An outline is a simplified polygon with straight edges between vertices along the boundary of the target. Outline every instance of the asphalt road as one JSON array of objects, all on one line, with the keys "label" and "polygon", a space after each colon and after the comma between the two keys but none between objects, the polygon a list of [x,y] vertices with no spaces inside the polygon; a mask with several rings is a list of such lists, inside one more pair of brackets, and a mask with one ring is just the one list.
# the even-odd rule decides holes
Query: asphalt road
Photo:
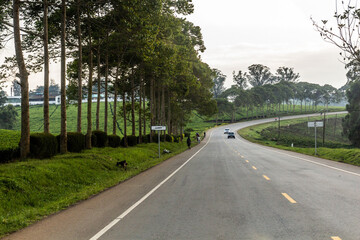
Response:
[{"label": "asphalt road", "polygon": [[[84,239],[88,240],[143,239],[300,239],[349,239],[360,240],[360,168],[348,165],[257,145],[246,141],[236,135],[236,139],[227,139],[223,126],[213,129],[201,144],[113,188],[58,214],[50,217],[4,239]],[[226,126],[233,130],[252,124],[260,123],[267,120],[259,120],[254,122],[238,123]]]}]

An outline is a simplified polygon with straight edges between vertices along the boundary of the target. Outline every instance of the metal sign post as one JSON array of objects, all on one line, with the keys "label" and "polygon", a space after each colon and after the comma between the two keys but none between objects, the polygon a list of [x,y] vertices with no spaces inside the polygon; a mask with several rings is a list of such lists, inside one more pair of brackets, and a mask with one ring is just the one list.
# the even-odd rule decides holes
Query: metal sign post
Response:
[{"label": "metal sign post", "polygon": [[316,128],[319,127],[323,127],[323,122],[321,121],[317,121],[313,122],[308,122],[308,127],[314,127],[315,132],[314,136],[315,134],[315,155],[317,155],[317,145],[316,132]]},{"label": "metal sign post", "polygon": [[158,149],[159,159],[160,157],[160,131],[164,131],[166,130],[166,126],[151,126],[151,130],[157,131],[158,133]]}]

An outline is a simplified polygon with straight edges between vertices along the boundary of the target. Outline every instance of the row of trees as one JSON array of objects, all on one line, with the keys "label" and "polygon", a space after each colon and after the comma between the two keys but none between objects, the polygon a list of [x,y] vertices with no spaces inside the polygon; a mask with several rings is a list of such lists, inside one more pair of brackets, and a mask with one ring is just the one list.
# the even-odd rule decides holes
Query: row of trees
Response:
[{"label": "row of trees", "polygon": [[[60,149],[62,153],[66,152],[66,80],[70,80],[69,89],[77,99],[78,112],[77,131],[81,132],[81,117],[83,96],[87,97],[87,148],[91,148],[92,117],[91,112],[92,105],[93,85],[97,85],[98,92],[102,87],[105,91],[105,126],[103,130],[107,132],[108,105],[107,100],[110,92],[115,96],[114,109],[118,109],[117,98],[122,97],[123,126],[125,139],[128,134],[126,127],[127,104],[130,103],[132,124],[130,135],[144,135],[149,125],[167,125],[168,133],[181,132],[188,115],[194,109],[205,115],[212,115],[216,110],[216,103],[212,98],[211,89],[213,84],[212,79],[214,74],[207,64],[201,61],[199,54],[205,50],[200,28],[177,16],[190,14],[194,11],[190,0],[98,0],[94,1],[76,0],[57,0],[27,1],[13,0],[11,5],[9,1],[2,1],[0,7],[0,29],[3,33],[0,40],[0,44],[4,43],[7,36],[14,36],[16,57],[7,59],[6,68],[17,67],[21,90],[21,157],[25,158],[29,152],[29,125],[28,78],[29,72],[44,70],[44,132],[49,134],[49,66],[50,60],[61,61],[61,126]],[[95,128],[99,129],[99,110],[100,102],[98,99]],[[113,134],[116,134],[117,114],[113,114]],[[135,118],[138,122],[139,132],[135,132]],[[148,123],[145,109],[149,110],[150,119]]]},{"label": "row of trees", "polygon": [[[300,75],[294,72],[293,68],[283,67],[278,68],[275,75],[271,73],[269,68],[260,64],[255,64],[248,67],[249,72],[243,72],[239,71],[236,75],[233,71],[233,78],[234,84],[230,88],[225,90],[223,86],[225,77],[220,71],[217,71],[217,75],[213,89],[214,95],[216,98],[220,115],[229,115],[233,122],[237,112],[241,110],[246,113],[246,118],[248,118],[250,110],[254,116],[264,116],[275,115],[282,111],[291,112],[295,110],[295,105],[300,105],[300,111],[316,111],[319,104],[323,104],[326,109],[329,103],[340,102],[343,98],[343,92],[327,84],[323,86],[305,82],[298,82]],[[250,84],[253,88],[247,88]]]}]

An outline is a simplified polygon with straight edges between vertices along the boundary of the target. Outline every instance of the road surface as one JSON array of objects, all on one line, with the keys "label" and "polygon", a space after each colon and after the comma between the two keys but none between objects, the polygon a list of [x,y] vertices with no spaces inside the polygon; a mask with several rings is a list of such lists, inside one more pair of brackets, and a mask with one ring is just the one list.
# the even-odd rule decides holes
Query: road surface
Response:
[{"label": "road surface", "polygon": [[[336,240],[343,239],[360,240],[360,168],[353,166],[253,144],[242,139],[236,133],[236,139],[227,139],[224,133],[225,126],[212,129],[198,146],[90,199],[52,216],[4,239],[82,239],[86,240],[145,239],[265,239],[331,239]],[[238,123],[226,126],[233,130],[269,120],[258,120],[253,122]]]}]

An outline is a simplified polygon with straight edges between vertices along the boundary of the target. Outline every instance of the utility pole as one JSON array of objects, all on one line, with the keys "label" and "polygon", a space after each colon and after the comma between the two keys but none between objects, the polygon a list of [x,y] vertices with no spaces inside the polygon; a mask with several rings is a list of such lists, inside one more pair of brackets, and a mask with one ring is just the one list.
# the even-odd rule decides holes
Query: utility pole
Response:
[{"label": "utility pole", "polygon": [[280,114],[278,117],[278,142],[280,139]]}]

